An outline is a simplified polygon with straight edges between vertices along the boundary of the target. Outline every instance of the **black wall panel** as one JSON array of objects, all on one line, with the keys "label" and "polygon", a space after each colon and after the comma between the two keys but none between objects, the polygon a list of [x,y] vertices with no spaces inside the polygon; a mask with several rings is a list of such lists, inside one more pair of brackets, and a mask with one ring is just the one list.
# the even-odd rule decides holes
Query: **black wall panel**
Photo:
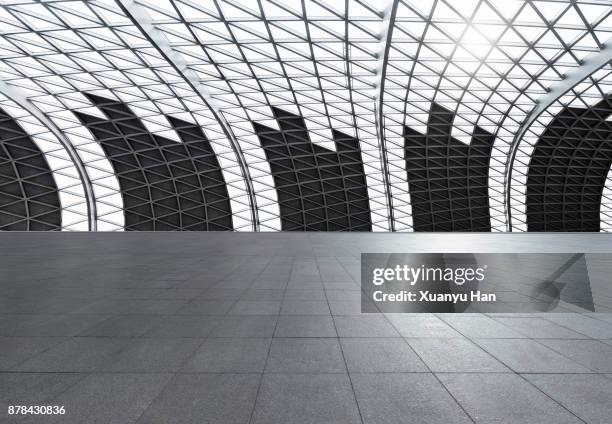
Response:
[{"label": "black wall panel", "polygon": [[494,139],[493,135],[477,126],[469,145],[451,137],[451,129],[454,116],[452,112],[434,103],[429,116],[427,134],[422,134],[408,127],[404,127],[405,149],[405,156],[411,201],[414,231],[491,231],[490,221],[488,185],[488,167]]},{"label": "black wall panel", "polygon": [[612,162],[612,122],[606,120],[612,113],[612,98],[606,98],[589,109],[567,107],[559,113],[543,132],[535,147],[529,166],[527,184],[527,221],[528,231],[600,231],[599,213],[602,194],[607,174]]},{"label": "black wall panel", "polygon": [[0,230],[42,231],[53,230],[61,230],[61,208],[58,189],[51,171],[43,154],[37,146],[16,122],[0,108]]},{"label": "black wall panel", "polygon": [[218,161],[207,139],[199,126],[171,117],[167,118],[181,139],[180,143],[149,133],[140,121],[127,106],[119,102],[88,94],[91,101],[99,107],[109,119],[102,119],[81,113],[76,113],[82,123],[89,128],[106,153],[118,177],[125,208],[126,230],[168,231],[173,230],[218,231],[233,229],[229,195]]},{"label": "black wall panel", "polygon": [[358,139],[333,130],[333,136],[337,151],[333,151],[311,143],[303,118],[277,108],[272,108],[281,131],[255,123],[254,125],[270,165],[279,201],[282,231],[371,231],[371,224],[367,188]]}]

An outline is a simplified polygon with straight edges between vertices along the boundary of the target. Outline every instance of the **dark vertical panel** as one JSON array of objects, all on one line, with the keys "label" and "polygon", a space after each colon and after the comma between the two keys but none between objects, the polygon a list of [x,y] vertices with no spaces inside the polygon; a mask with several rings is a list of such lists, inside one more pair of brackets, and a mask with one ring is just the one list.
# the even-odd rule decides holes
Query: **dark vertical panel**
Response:
[{"label": "dark vertical panel", "polygon": [[104,150],[117,174],[124,202],[126,230],[141,230],[158,231],[181,230],[216,231],[233,229],[229,196],[217,158],[202,130],[196,125],[169,116],[169,121],[183,142],[179,143],[149,133],[137,117],[122,103],[92,95],[87,96],[102,110],[108,119],[103,119],[80,113],[76,113],[82,123],[89,128]]},{"label": "dark vertical panel", "polygon": [[488,188],[488,168],[494,137],[483,129],[476,127],[469,146],[451,136],[453,113],[434,103],[428,121],[427,134],[422,134],[408,127],[404,128],[406,166],[412,207],[413,227],[415,231],[491,231],[490,222]]},{"label": "dark vertical panel", "polygon": [[[174,174],[182,176],[176,183],[180,186],[184,185],[191,198],[193,207],[199,214],[190,213],[192,223],[199,229],[205,229],[209,231],[220,231],[232,229],[232,218],[228,190],[216,155],[200,126],[171,117],[167,117],[183,142],[183,144],[172,143],[172,148],[180,158],[180,153],[184,153],[179,165],[173,164]],[[206,218],[207,229],[199,218],[203,214]],[[195,169],[195,173],[188,173],[189,168]],[[183,207],[183,211],[191,209]]]},{"label": "dark vertical panel", "polygon": [[602,194],[608,172],[612,163],[612,123],[606,120],[612,113],[612,100],[607,98],[588,109],[568,107],[561,111],[550,123],[544,131],[536,144],[529,165],[527,183],[527,223],[528,231],[600,231],[600,218],[599,214]]},{"label": "dark vertical panel", "polygon": [[364,171],[358,139],[333,130],[333,136],[337,150],[333,151],[314,144],[310,140],[303,118],[277,108],[273,108],[280,130],[275,130],[254,122],[254,126],[263,147],[272,172],[279,202],[282,230],[287,231],[371,231],[369,203]]},{"label": "dark vertical panel", "polygon": [[0,109],[0,230],[23,230],[36,231],[61,230],[61,208],[58,189],[51,171],[42,152],[18,124],[10,116]]}]

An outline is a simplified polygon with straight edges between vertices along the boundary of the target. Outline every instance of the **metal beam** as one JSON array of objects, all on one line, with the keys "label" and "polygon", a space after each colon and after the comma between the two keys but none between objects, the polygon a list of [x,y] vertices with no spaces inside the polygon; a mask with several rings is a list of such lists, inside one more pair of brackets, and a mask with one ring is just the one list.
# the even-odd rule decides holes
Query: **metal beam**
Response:
[{"label": "metal beam", "polygon": [[385,131],[383,107],[384,93],[389,54],[398,6],[399,1],[393,1],[385,12],[383,24],[384,32],[381,38],[382,46],[381,61],[377,77],[377,97],[375,100],[375,116],[379,146],[381,152],[383,176],[384,180],[388,211],[389,229],[391,232],[395,232],[394,210],[392,200],[392,195],[385,138]]},{"label": "metal beam", "polygon": [[509,151],[505,169],[505,180],[506,214],[508,231],[512,232],[512,221],[511,192],[513,165],[520,143],[524,136],[531,126],[547,108],[581,82],[612,61],[612,38],[609,38],[602,46],[601,50],[590,54],[582,60],[582,65],[568,73],[564,79],[557,84],[552,86],[549,91],[538,99],[535,107],[531,111],[526,118],[515,135]]},{"label": "metal beam", "polygon": [[75,148],[59,127],[50,119],[40,109],[24,96],[22,90],[15,86],[0,79],[0,93],[13,101],[33,116],[45,126],[58,140],[69,156],[77,171],[82,184],[84,188],[84,193],[88,211],[88,231],[97,231],[97,210],[95,196],[92,183],[90,179],[85,166]]},{"label": "metal beam", "polygon": [[152,20],[145,7],[132,0],[115,0],[126,15],[172,67],[179,73],[211,111],[234,149],[245,182],[251,210],[253,230],[259,232],[259,223],[257,203],[249,169],[239,144],[229,124],[225,118],[216,102],[209,93],[206,87],[202,85],[196,71],[190,68],[182,54],[174,49],[164,33],[155,27]]}]

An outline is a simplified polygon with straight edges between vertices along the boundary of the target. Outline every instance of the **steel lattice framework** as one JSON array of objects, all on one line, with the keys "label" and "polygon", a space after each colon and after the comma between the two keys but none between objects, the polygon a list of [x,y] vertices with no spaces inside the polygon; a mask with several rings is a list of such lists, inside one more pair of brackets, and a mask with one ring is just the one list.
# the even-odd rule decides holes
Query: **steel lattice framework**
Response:
[{"label": "steel lattice framework", "polygon": [[[554,199],[554,184],[562,184],[564,207],[571,209],[573,189],[588,181],[600,207],[584,213],[598,213],[601,231],[612,230],[612,172],[601,151],[612,136],[606,132],[609,115],[597,111],[612,92],[612,4],[607,0],[333,0],[0,0],[0,107],[9,127],[20,129],[43,155],[57,188],[57,200],[48,200],[47,207],[61,210],[61,230],[182,229],[223,229],[241,231],[278,231],[284,229],[403,231],[528,231],[535,188],[552,181],[540,199]],[[543,151],[560,156],[570,145],[580,174],[541,180],[536,175],[554,175],[555,160],[541,162]],[[570,110],[577,116],[596,116],[588,124],[563,124],[563,142],[550,150],[550,134],[561,134],[558,116]],[[298,129],[299,144],[289,140],[282,116]],[[591,225],[563,226],[561,230],[597,230]],[[137,222],[143,207],[149,227]],[[585,133],[583,144],[567,141]],[[10,180],[0,190],[17,190]],[[352,196],[337,197],[340,186]],[[15,198],[28,198],[23,188]],[[11,206],[0,202],[0,212]],[[273,144],[265,140],[276,133]]]}]

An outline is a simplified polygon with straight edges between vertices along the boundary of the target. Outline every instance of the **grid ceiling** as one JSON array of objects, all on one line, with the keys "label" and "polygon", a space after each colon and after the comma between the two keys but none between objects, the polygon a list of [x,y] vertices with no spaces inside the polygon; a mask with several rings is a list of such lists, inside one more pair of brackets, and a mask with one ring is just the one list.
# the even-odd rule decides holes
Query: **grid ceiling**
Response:
[{"label": "grid ceiling", "polygon": [[[358,139],[366,177],[372,231],[411,231],[413,227],[404,145],[404,127],[425,135],[430,111],[435,103],[454,115],[449,137],[469,145],[476,126],[495,136],[488,171],[489,212],[492,231],[525,230],[525,202],[527,165],[535,143],[545,127],[565,105],[577,102],[591,105],[610,92],[610,65],[605,65],[569,90],[538,117],[519,140],[514,140],[525,119],[547,92],[583,67],[585,58],[601,51],[612,36],[612,6],[609,1],[367,0],[328,1],[311,0],[162,0],[18,1],[0,0],[0,80],[20,91],[33,109],[40,111],[74,148],[87,174],[94,201],[96,226],[100,230],[124,229],[124,207],[117,178],[103,150],[73,112],[104,118],[103,112],[84,95],[92,94],[125,103],[152,134],[181,143],[167,116],[200,125],[218,158],[230,196],[234,230],[281,230],[279,203],[270,167],[253,123],[279,130],[273,107],[303,117],[311,142],[335,151],[333,130]],[[77,215],[63,220],[63,229],[84,229],[92,212],[85,199],[86,187],[77,187],[78,174],[67,163],[54,173],[58,188],[69,187],[74,199],[61,199],[62,207]],[[60,139],[41,151],[70,162]],[[519,145],[513,163],[508,162],[513,144]],[[611,201],[604,189],[602,215]],[[19,118],[33,114],[8,108]],[[505,191],[511,184],[512,190],[508,208]],[[513,169],[511,182],[506,179],[508,166]]]}]

